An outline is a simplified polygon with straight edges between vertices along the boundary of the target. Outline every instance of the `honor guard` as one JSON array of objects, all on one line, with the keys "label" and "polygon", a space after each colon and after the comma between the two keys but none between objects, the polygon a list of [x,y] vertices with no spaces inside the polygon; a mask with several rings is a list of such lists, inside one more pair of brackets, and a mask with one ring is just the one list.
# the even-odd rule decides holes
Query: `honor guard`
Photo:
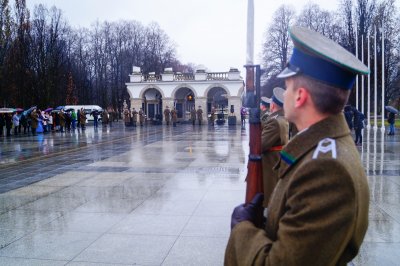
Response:
[{"label": "honor guard", "polygon": [[288,141],[289,131],[289,125],[287,120],[284,116],[283,107],[283,99],[284,89],[278,87],[273,89],[273,95],[271,99],[263,99],[270,103],[270,109],[271,113],[262,125],[262,131],[261,135],[263,175],[264,207],[267,207],[270,196],[278,180],[278,174],[274,167],[278,162],[280,158],[280,152],[285,144],[286,145]]},{"label": "honor guard", "polygon": [[231,226],[232,230],[225,253],[225,265],[347,265],[357,254],[368,227],[369,189],[365,172],[342,111],[347,101],[357,75],[368,74],[370,70],[352,54],[328,38],[308,29],[300,27],[290,27],[289,34],[294,44],[293,52],[287,67],[277,77],[285,79],[286,90],[284,94],[284,113],[286,118],[295,124],[299,131],[280,152],[280,160],[274,168],[278,171],[278,182],[269,201],[266,221],[258,223],[256,219],[262,211],[262,194],[257,194],[251,203],[236,207],[232,215]]}]

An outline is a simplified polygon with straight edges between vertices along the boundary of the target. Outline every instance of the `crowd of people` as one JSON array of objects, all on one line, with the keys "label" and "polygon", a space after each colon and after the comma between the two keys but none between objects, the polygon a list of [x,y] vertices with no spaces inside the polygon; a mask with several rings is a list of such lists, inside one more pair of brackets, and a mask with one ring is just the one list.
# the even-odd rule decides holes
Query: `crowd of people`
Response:
[{"label": "crowd of people", "polygon": [[[75,113],[75,109],[67,109],[43,111],[37,108],[31,108],[33,110],[9,113],[0,113],[0,137],[3,136],[9,137],[14,136],[30,134],[35,136],[39,133],[61,132],[60,133],[72,131],[76,129],[84,131],[86,129],[87,117],[83,107]],[[114,119],[113,115],[104,110],[104,112],[94,111],[89,115],[93,116],[93,124],[95,128],[97,128],[99,119],[101,118],[103,126],[111,125]]]}]

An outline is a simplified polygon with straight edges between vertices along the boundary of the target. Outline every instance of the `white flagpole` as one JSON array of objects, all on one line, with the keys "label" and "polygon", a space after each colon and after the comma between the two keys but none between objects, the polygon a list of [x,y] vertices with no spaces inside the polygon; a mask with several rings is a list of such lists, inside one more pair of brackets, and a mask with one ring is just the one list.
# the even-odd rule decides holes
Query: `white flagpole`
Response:
[{"label": "white flagpole", "polygon": [[[358,76],[357,74],[356,81],[356,108],[358,111],[358,101],[359,103],[358,98]],[[356,28],[356,56],[358,60],[358,33]]]},{"label": "white flagpole", "polygon": [[377,120],[377,53],[376,40],[377,36],[376,29],[376,25],[374,28],[375,32],[374,33],[374,130],[376,130],[378,129]]},{"label": "white flagpole", "polygon": [[381,70],[382,75],[381,80],[382,78],[382,108],[381,112],[382,116],[382,120],[381,131],[384,132],[385,130],[384,117],[385,111],[384,107],[385,97],[385,73],[384,54],[384,50],[385,52],[384,45],[384,31],[383,22],[382,24],[382,33],[381,31],[382,37],[382,49],[381,47],[382,53],[382,72]]},{"label": "white flagpole", "polygon": [[[371,126],[370,121],[370,106],[371,102],[370,87],[370,74],[368,74],[368,99],[367,104],[368,102],[367,113],[367,127],[369,130]],[[367,40],[368,48],[367,58],[368,62],[368,69],[370,69],[370,37],[368,33],[368,42]]]},{"label": "white flagpole", "polygon": [[247,20],[247,51],[246,64],[249,65],[253,65],[254,55],[254,0],[248,0]]},{"label": "white flagpole", "polygon": [[[365,114],[364,105],[364,100],[365,102],[364,95],[364,77],[365,76],[361,75],[361,111],[364,115]],[[362,34],[361,42],[362,40],[361,49],[361,60],[363,64],[364,62],[364,39]]]}]

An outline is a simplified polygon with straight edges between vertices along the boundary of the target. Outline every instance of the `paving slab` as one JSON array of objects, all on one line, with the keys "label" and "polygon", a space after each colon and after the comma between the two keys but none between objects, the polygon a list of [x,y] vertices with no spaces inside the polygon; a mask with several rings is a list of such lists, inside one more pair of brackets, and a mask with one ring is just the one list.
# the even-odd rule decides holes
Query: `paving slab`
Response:
[{"label": "paving slab", "polygon": [[[176,128],[164,126],[148,126],[126,129],[121,121],[112,126],[95,129],[89,125],[86,131],[42,134],[36,136],[24,135],[13,138],[0,137],[0,265],[222,265],[230,228],[230,217],[233,207],[244,201],[249,137],[248,128],[221,126],[215,127],[179,124]],[[352,265],[397,265],[400,257],[400,136],[386,136],[381,130],[364,129],[364,143],[358,147],[369,181],[371,196],[368,231],[359,254],[353,261]]]}]

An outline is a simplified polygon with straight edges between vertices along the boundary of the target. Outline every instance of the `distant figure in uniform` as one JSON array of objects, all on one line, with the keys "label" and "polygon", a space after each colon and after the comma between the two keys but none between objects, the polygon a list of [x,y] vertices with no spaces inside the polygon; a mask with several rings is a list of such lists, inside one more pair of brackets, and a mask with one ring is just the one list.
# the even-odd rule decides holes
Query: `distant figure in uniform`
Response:
[{"label": "distant figure in uniform", "polygon": [[177,119],[177,111],[174,107],[171,112],[172,121],[173,123],[173,127],[176,127]]},{"label": "distant figure in uniform", "polygon": [[260,117],[261,123],[265,122],[267,119],[270,113],[269,106],[270,100],[271,102],[270,98],[266,97],[261,97],[260,106]]},{"label": "distant figure in uniform", "polygon": [[243,105],[240,110],[241,120],[241,125],[243,129],[245,126],[245,122],[247,111],[245,107]]},{"label": "distant figure in uniform", "polygon": [[195,125],[196,117],[196,111],[194,105],[190,112],[191,120],[193,125]]},{"label": "distant figure in uniform", "polygon": [[125,108],[123,112],[124,118],[124,123],[126,127],[130,126],[131,121],[130,120],[131,118],[129,110],[126,107],[126,110]]},{"label": "distant figure in uniform", "polygon": [[171,114],[169,107],[170,106],[166,106],[165,110],[164,111],[164,115],[167,127],[170,123],[170,112]]},{"label": "distant figure in uniform", "polygon": [[211,110],[210,117],[210,125],[214,126],[215,121],[216,117],[215,110],[214,106]]},{"label": "distant figure in uniform", "polygon": [[110,119],[109,118],[109,114],[107,110],[105,108],[102,114],[102,124],[104,128],[105,125],[105,128],[108,124]]},{"label": "distant figure in uniform", "polygon": [[269,99],[271,113],[262,125],[262,131],[261,135],[263,175],[264,197],[264,203],[263,205],[266,209],[271,195],[278,181],[278,172],[273,169],[280,159],[280,152],[284,145],[288,144],[289,132],[289,125],[287,120],[284,116],[283,107],[283,99],[284,89],[277,87],[273,89],[273,95],[271,99]]},{"label": "distant figure in uniform", "polygon": [[202,111],[201,106],[199,106],[196,112],[197,113],[197,117],[199,125],[203,124],[202,123],[203,117],[203,109]]},{"label": "distant figure in uniform", "polygon": [[132,122],[134,127],[138,126],[137,125],[137,119],[138,113],[134,107],[132,110]]},{"label": "distant figure in uniform", "polygon": [[309,29],[298,27],[291,27],[288,32],[294,43],[293,53],[287,67],[277,77],[285,79],[286,90],[284,94],[284,113],[286,118],[295,124],[299,132],[281,151],[279,164],[274,167],[278,172],[279,180],[268,204],[266,221],[256,220],[263,211],[262,203],[263,199],[262,194],[257,194],[249,204],[236,207],[232,215],[231,226],[232,230],[225,253],[225,265],[346,265],[357,255],[368,227],[369,189],[365,172],[360,160],[360,155],[355,146],[342,111],[358,74],[369,74],[369,69],[352,54],[331,40]]},{"label": "distant figure in uniform", "polygon": [[143,126],[145,120],[145,116],[143,111],[141,107],[139,111],[138,115],[139,113],[139,118],[140,126]]}]

